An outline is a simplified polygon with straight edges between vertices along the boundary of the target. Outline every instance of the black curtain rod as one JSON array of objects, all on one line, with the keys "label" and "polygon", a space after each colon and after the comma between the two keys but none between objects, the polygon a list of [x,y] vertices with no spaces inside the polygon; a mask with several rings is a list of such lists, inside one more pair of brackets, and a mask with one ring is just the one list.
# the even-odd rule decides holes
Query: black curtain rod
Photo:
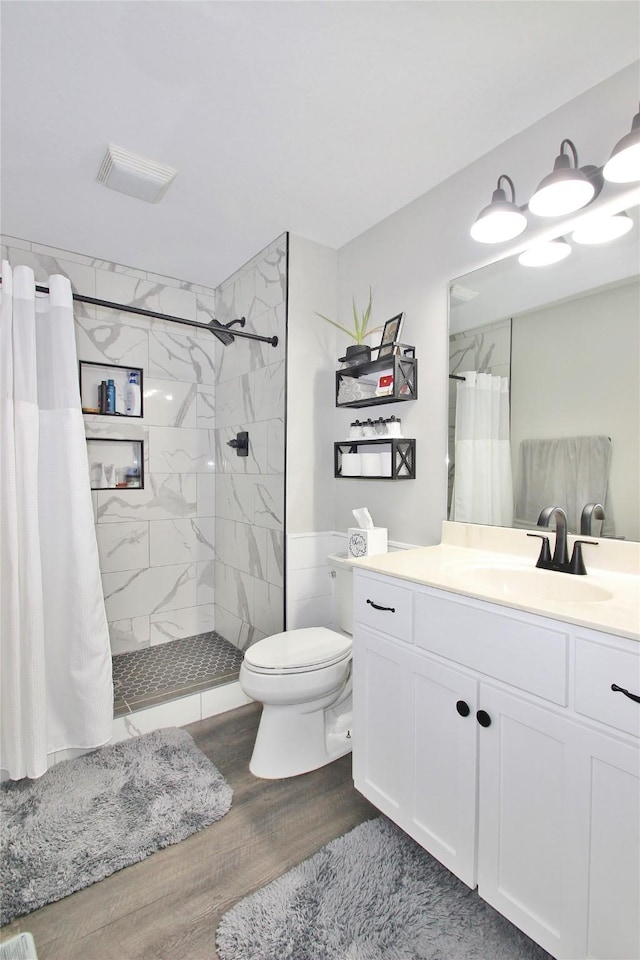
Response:
[{"label": "black curtain rod", "polygon": [[452,374],[449,374],[449,379],[451,379],[459,381],[466,381],[466,377]]},{"label": "black curtain rod", "polygon": [[[116,303],[79,294],[73,293],[73,300],[80,302],[152,318],[159,319],[208,330],[218,337],[223,343],[230,343],[236,337],[269,343],[275,348],[278,343],[278,336],[268,337],[242,331],[228,331],[225,325],[216,320],[212,320],[208,323],[202,323],[133,306]],[[41,285],[35,285],[36,292],[49,293],[49,288]],[[237,320],[232,321],[233,324],[239,323],[244,326],[245,318],[243,317]]]},{"label": "black curtain rod", "polygon": [[[132,306],[119,304],[78,294],[73,294],[73,299],[81,302],[148,317],[155,318],[208,330],[218,336],[218,329],[222,334],[224,343],[230,337],[232,341],[235,336],[242,338],[269,343],[275,348],[279,342],[277,336],[267,337],[242,331],[224,332],[227,325],[221,323],[215,319],[206,324]],[[233,324],[239,323],[243,326],[246,321],[244,317],[232,321]],[[48,288],[35,286],[37,291],[48,292]]]}]

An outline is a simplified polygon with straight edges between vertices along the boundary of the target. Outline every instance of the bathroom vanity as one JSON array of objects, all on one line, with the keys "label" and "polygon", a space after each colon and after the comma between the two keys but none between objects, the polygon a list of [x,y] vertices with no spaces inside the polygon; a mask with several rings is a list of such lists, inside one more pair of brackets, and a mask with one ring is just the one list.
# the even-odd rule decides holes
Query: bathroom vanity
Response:
[{"label": "bathroom vanity", "polygon": [[[612,684],[636,696],[640,695],[640,618],[637,544],[623,544],[623,562],[586,578],[535,570],[537,544],[520,531],[494,531],[506,553],[458,545],[467,525],[446,523],[443,545],[367,558],[354,566],[354,779],[356,787],[374,804],[501,913],[557,958],[634,959],[640,957],[640,704]],[[493,528],[476,528],[468,536],[478,538]]]}]

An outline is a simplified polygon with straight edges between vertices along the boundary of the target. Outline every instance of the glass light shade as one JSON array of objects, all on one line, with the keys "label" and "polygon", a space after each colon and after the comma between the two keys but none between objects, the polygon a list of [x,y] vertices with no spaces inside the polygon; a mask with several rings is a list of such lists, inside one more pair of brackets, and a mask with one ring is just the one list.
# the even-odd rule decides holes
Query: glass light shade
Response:
[{"label": "glass light shade", "polygon": [[543,179],[529,202],[529,210],[537,216],[550,217],[562,216],[578,210],[587,204],[593,199],[595,192],[594,186],[580,170],[568,168],[556,170]]},{"label": "glass light shade", "polygon": [[527,225],[526,217],[513,202],[505,200],[499,200],[491,203],[481,211],[472,227],[470,232],[473,239],[482,243],[493,243],[506,241],[515,238],[523,232]]},{"label": "glass light shade", "polygon": [[608,242],[618,238],[629,232],[633,226],[633,220],[625,212],[610,216],[593,217],[573,232],[572,239],[577,243],[590,245]]},{"label": "glass light shade", "polygon": [[538,243],[533,245],[519,256],[518,261],[521,265],[528,266],[546,266],[559,262],[571,254],[571,247],[564,239],[560,238],[548,242]]},{"label": "glass light shade", "polygon": [[607,181],[617,183],[628,183],[640,180],[640,120],[637,124],[634,119],[634,127],[631,132],[621,139],[615,147],[610,158],[603,168],[603,176]]}]

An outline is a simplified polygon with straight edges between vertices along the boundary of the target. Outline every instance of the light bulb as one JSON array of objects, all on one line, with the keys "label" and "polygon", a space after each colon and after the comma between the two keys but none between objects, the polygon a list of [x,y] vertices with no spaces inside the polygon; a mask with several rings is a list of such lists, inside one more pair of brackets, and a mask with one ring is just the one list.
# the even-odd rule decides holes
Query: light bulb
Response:
[{"label": "light bulb", "polygon": [[529,202],[529,210],[536,215],[548,217],[562,216],[578,210],[590,202],[594,195],[594,187],[583,175],[576,177],[581,171],[561,171],[570,175],[543,186],[544,180]]},{"label": "light bulb", "polygon": [[513,239],[522,233],[527,225],[526,217],[519,210],[513,209],[511,204],[506,203],[495,203],[486,208],[487,213],[482,212],[471,228],[471,235],[474,240],[484,243],[494,243]]},{"label": "light bulb", "polygon": [[595,217],[591,218],[573,232],[572,238],[576,243],[590,245],[608,242],[618,238],[629,232],[633,226],[633,220],[627,213],[620,213],[615,215]]},{"label": "light bulb", "polygon": [[[560,152],[555,160],[553,171],[542,179],[528,205],[529,210],[537,216],[550,217],[562,216],[575,211],[586,205],[593,199],[596,192],[594,185],[583,171],[578,168],[578,158],[575,146],[571,140],[566,139],[561,142]],[[571,156],[564,151],[568,150]]]},{"label": "light bulb", "polygon": [[634,182],[640,180],[640,111],[633,119],[631,132],[623,137],[616,145],[609,160],[603,168],[603,176],[608,182],[624,183]]},{"label": "light bulb", "polygon": [[542,242],[534,244],[528,249],[523,252],[518,258],[518,262],[522,265],[529,266],[544,266],[553,264],[559,262],[571,254],[571,247],[562,237],[548,242]]},{"label": "light bulb", "polygon": [[[478,242],[487,243],[503,242],[514,238],[524,231],[527,225],[526,217],[517,206],[515,200],[515,189],[512,181],[508,176],[503,174],[498,178],[496,190],[494,190],[491,203],[481,210],[470,231],[471,237]],[[501,185],[502,180],[509,185],[512,197],[511,201],[507,201],[505,191]]]}]

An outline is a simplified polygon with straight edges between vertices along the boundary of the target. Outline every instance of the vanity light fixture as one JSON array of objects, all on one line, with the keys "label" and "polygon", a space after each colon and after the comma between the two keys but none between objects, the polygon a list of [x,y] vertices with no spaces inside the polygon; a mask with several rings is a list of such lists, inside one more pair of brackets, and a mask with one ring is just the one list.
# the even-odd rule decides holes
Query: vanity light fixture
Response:
[{"label": "vanity light fixture", "polygon": [[605,180],[616,183],[630,183],[640,180],[640,109],[632,121],[631,132],[620,139],[614,148],[610,158],[603,168],[603,175]]},{"label": "vanity light fixture", "polygon": [[612,241],[628,233],[633,228],[633,220],[626,212],[622,211],[614,215],[604,216],[595,216],[590,218],[573,232],[572,238],[576,243],[592,245]]},{"label": "vanity light fixture", "polygon": [[[553,172],[542,179],[529,203],[529,210],[537,216],[552,217],[565,215],[582,208],[595,198],[596,188],[584,171],[578,168],[578,159],[576,147],[570,139],[564,139],[561,144],[560,151],[555,160]],[[570,151],[571,157],[565,152],[565,148]]]},{"label": "vanity light fixture", "polygon": [[518,261],[521,265],[528,266],[546,266],[559,262],[569,256],[572,252],[570,244],[563,238],[557,238],[547,242],[536,243],[518,256]]},{"label": "vanity light fixture", "polygon": [[[521,234],[527,226],[527,219],[515,202],[515,189],[512,180],[506,175],[499,175],[496,189],[493,193],[491,203],[480,212],[470,231],[472,238],[479,242],[486,243],[494,243],[510,240]],[[507,200],[505,191],[501,185],[501,181],[507,181],[511,191],[511,200]]]}]

